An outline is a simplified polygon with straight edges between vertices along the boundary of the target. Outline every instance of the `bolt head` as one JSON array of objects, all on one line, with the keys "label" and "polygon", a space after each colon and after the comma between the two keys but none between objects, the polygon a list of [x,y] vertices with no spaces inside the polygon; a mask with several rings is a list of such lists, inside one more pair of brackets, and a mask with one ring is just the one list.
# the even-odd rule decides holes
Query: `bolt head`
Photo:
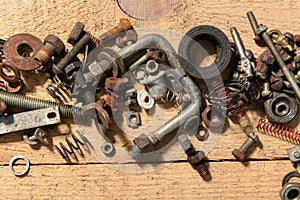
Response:
[{"label": "bolt head", "polygon": [[246,160],[246,156],[245,152],[240,149],[234,149],[232,153],[233,156],[239,160],[242,161],[242,162]]},{"label": "bolt head", "polygon": [[52,34],[49,35],[44,38],[44,44],[49,43],[53,45],[57,55],[60,55],[64,53],[65,51],[65,46],[62,40],[60,39],[56,36]]},{"label": "bolt head", "polygon": [[121,18],[119,24],[123,29],[124,31],[127,30],[131,29],[132,28],[132,24],[131,23],[128,19],[124,18]]},{"label": "bolt head", "polygon": [[144,153],[153,152],[155,149],[148,137],[144,134],[141,134],[141,135],[134,139],[134,144]]},{"label": "bolt head", "polygon": [[206,157],[204,152],[202,151],[196,151],[195,155],[191,156],[188,157],[188,161],[189,161],[191,165],[195,165],[201,161]]},{"label": "bolt head", "polygon": [[70,44],[75,45],[78,41],[82,35],[83,34],[85,33],[84,29],[85,25],[84,24],[80,22],[76,22],[68,38],[67,42]]},{"label": "bolt head", "polygon": [[264,98],[268,98],[272,96],[272,91],[268,90],[263,90],[261,93],[262,97]]},{"label": "bolt head", "polygon": [[294,157],[297,159],[299,159],[300,157],[300,152],[299,151],[295,151],[294,153]]}]

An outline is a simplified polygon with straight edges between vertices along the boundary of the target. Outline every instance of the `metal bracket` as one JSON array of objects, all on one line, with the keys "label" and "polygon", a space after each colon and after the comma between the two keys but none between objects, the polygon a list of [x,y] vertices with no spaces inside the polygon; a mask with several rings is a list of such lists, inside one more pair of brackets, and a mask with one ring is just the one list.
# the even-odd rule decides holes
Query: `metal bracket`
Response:
[{"label": "metal bracket", "polygon": [[58,107],[50,107],[52,108],[47,108],[30,111],[20,113],[6,116],[2,117],[0,117],[0,135],[9,133],[19,131],[35,128],[44,126],[49,125],[56,124],[61,122],[61,120]]}]

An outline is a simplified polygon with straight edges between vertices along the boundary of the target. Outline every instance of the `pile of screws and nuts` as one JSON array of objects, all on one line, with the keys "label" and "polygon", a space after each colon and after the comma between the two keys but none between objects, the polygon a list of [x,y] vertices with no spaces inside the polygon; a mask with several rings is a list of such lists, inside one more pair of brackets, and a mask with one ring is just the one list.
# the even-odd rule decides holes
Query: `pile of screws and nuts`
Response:
[{"label": "pile of screws and nuts", "polygon": [[[223,32],[214,26],[200,25],[192,28],[181,39],[177,53],[165,37],[157,34],[148,34],[140,37],[128,19],[121,19],[118,25],[97,38],[87,31],[84,24],[77,22],[71,31],[67,42],[74,47],[67,50],[63,41],[56,36],[51,34],[45,37],[44,41],[30,34],[15,34],[6,40],[0,39],[0,135],[21,131],[25,142],[31,145],[36,145],[44,141],[48,131],[66,119],[85,119],[93,113],[97,113],[96,120],[103,135],[108,134],[114,122],[113,115],[123,105],[140,108],[125,113],[125,122],[130,129],[137,129],[144,124],[139,110],[150,110],[156,104],[168,104],[177,108],[177,115],[156,130],[149,130],[149,134],[142,134],[134,139],[127,153],[134,159],[138,159],[144,154],[156,151],[160,143],[181,127],[182,131],[175,137],[187,156],[187,160],[203,179],[208,181],[212,178],[205,161],[207,155],[202,151],[195,148],[188,136],[197,121],[195,136],[199,141],[204,142],[210,137],[210,131],[224,125],[224,120],[240,121],[245,116],[245,107],[253,106],[257,109],[264,109],[266,117],[258,121],[256,130],[246,133],[244,143],[232,151],[233,157],[244,163],[249,157],[249,149],[259,145],[260,141],[255,131],[276,137],[299,146],[288,149],[288,155],[296,170],[287,174],[283,179],[280,195],[282,199],[300,199],[300,183],[288,181],[294,177],[300,178],[300,131],[285,125],[293,120],[298,113],[300,94],[300,36],[275,30],[268,31],[266,25],[258,24],[251,10],[247,15],[255,36],[254,40],[257,45],[269,48],[256,59],[250,50],[246,50],[236,27],[230,29],[233,40],[231,43]],[[53,101],[35,98],[24,95],[26,87],[24,74],[29,71],[46,77],[52,81],[47,87],[47,92],[53,97]],[[193,61],[191,50],[192,43],[207,39],[216,45],[217,51],[216,59],[211,65],[203,67]],[[70,163],[70,156],[87,143],[85,135],[79,132],[66,138],[66,143],[55,144],[58,155]],[[23,176],[28,173],[30,162],[26,157],[19,155],[13,157],[9,165],[14,175]],[[103,155],[112,156],[117,151],[112,140],[107,140],[102,146]],[[24,171],[16,172],[12,166],[19,158],[27,162]],[[231,71],[230,75],[222,76],[227,71]],[[205,82],[205,89],[200,81]]]}]

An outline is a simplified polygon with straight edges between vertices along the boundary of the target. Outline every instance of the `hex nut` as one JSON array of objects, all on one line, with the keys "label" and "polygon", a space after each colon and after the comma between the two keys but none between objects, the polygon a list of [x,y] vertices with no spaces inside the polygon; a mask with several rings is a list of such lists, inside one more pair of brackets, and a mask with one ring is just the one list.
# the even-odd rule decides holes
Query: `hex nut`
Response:
[{"label": "hex nut", "polygon": [[139,125],[141,121],[140,122],[140,117],[138,112],[131,111],[127,113],[126,116],[126,120],[128,127],[134,128],[138,128]]},{"label": "hex nut", "polygon": [[300,184],[295,182],[290,182],[286,184],[285,184],[280,191],[280,195],[281,199],[285,200],[300,199]]},{"label": "hex nut", "polygon": [[149,139],[145,134],[141,134],[141,135],[134,139],[134,141],[133,141],[136,146],[138,146],[139,149],[144,153],[152,152],[156,149],[155,148]]},{"label": "hex nut", "polygon": [[57,55],[60,55],[65,52],[65,46],[62,40],[60,39],[56,36],[52,34],[50,34],[44,38],[44,44],[49,43],[53,45]]},{"label": "hex nut", "polygon": [[70,63],[70,64],[66,66],[65,71],[66,75],[69,76],[73,75],[77,70],[78,72],[78,70],[82,65],[83,64],[79,61],[74,61],[76,62]]}]

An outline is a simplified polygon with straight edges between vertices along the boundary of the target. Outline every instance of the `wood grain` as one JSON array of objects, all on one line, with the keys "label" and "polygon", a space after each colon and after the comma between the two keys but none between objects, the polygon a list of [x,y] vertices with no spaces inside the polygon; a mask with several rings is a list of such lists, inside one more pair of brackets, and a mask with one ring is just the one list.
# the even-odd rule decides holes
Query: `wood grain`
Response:
[{"label": "wood grain", "polygon": [[[194,170],[184,160],[184,155],[172,162],[166,167],[148,174],[129,174],[109,167],[96,159],[83,149],[84,157],[78,156],[78,162],[72,158],[72,162],[81,164],[68,165],[53,149],[54,145],[65,140],[65,136],[71,133],[69,127],[61,127],[50,133],[46,144],[36,148],[32,148],[23,142],[20,132],[0,137],[0,185],[1,199],[82,199],[87,197],[97,199],[263,199],[279,199],[279,193],[282,176],[293,169],[291,164],[287,159],[286,149],[294,145],[266,135],[258,134],[262,142],[262,147],[255,149],[251,155],[251,161],[246,166],[235,161],[231,154],[231,150],[238,147],[245,139],[244,131],[256,131],[255,127],[257,122],[264,114],[250,108],[240,125],[228,122],[225,132],[221,134],[218,141],[209,156],[209,163],[213,178],[209,183],[204,182]],[[158,20],[147,21],[131,20],[135,27],[142,30],[149,28],[172,30],[174,34],[169,37],[176,50],[178,36],[183,34],[194,26],[202,24],[209,24],[220,28],[232,40],[229,29],[233,26],[237,27],[246,47],[252,50],[256,56],[266,49],[255,45],[251,28],[246,17],[246,11],[253,10],[259,23],[265,24],[271,29],[277,29],[297,34],[300,28],[298,21],[300,14],[299,10],[300,5],[298,0],[267,1],[239,0],[205,1],[195,0],[174,0],[172,11]],[[86,24],[86,29],[97,36],[118,23],[119,18],[127,16],[117,6],[113,0],[86,0],[82,1],[60,0],[2,0],[0,9],[1,15],[0,38],[7,38],[11,35],[24,32],[34,34],[42,39],[49,33],[55,34],[65,42],[75,22],[80,21]],[[28,157],[32,164],[31,170],[28,175],[22,178],[15,177],[10,173],[7,165],[11,157],[19,154]],[[45,93],[45,86],[48,82],[33,73],[22,74],[28,82],[25,94],[42,98],[52,99]],[[299,115],[290,126],[297,127],[299,120]],[[199,149],[202,144],[194,140],[194,145]],[[119,164],[120,168],[129,164]],[[161,31],[162,35],[168,31]]]}]

